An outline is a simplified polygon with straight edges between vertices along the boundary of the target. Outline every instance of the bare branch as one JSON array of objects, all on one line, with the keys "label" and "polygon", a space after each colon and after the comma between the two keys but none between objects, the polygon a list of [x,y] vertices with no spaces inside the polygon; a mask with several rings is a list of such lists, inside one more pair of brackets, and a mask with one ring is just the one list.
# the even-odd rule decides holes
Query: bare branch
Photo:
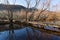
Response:
[{"label": "bare branch", "polygon": [[32,8],[36,8],[38,5],[40,1],[41,0],[35,0],[36,3],[34,7]]},{"label": "bare branch", "polygon": [[29,8],[30,4],[30,1],[32,0],[25,0],[27,4],[27,8]]},{"label": "bare branch", "polygon": [[[30,1],[32,0],[25,0],[27,4],[27,8],[29,8],[30,4]],[[28,22],[27,17],[28,10],[26,10],[26,22],[27,20]]]},{"label": "bare branch", "polygon": [[[43,6],[42,9],[40,10],[40,12],[38,16],[37,19],[39,19],[40,16],[42,14],[42,12],[44,12],[45,10],[47,10],[50,4],[50,0],[47,0],[47,2],[42,4]],[[46,6],[45,6],[46,5]],[[45,8],[46,7],[46,8]]]}]

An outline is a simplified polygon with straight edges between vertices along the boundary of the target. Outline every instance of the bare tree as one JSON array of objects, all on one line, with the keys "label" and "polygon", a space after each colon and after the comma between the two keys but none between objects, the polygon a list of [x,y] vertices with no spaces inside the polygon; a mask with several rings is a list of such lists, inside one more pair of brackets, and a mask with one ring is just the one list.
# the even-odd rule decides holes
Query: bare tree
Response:
[{"label": "bare tree", "polygon": [[[43,12],[49,8],[50,4],[50,1],[52,0],[42,0],[44,1],[39,0],[35,0],[34,6],[31,8],[36,8],[40,5],[43,5],[41,7],[41,9],[37,18],[35,18],[39,20],[40,16]],[[27,8],[30,8],[32,4],[30,6],[30,2],[33,0],[25,0],[27,4]],[[31,19],[33,15],[34,18],[34,11],[36,10],[32,11],[32,13],[30,17]],[[26,22],[27,20],[28,9],[26,12]],[[43,3],[41,4],[40,3],[41,1]]]},{"label": "bare tree", "polygon": [[46,0],[46,3],[43,2],[42,6],[43,5],[41,9],[37,18],[35,18],[39,20],[39,18],[40,18],[42,13],[49,8],[50,4],[50,0]]},{"label": "bare tree", "polygon": [[[25,0],[27,4],[27,8],[29,9],[31,7],[30,2],[33,0]],[[35,0],[36,3],[35,3],[33,8],[37,7],[38,4],[40,0]],[[27,39],[30,40],[30,37],[29,32],[26,27],[27,35]],[[29,11],[27,9],[26,12],[26,21],[28,21],[27,16],[27,15]],[[33,11],[33,13],[34,13],[34,12]],[[36,39],[36,36],[35,37]]]},{"label": "bare tree", "polygon": [[[31,7],[30,2],[33,0],[25,0],[27,4],[27,8],[30,8]],[[36,8],[40,1],[41,0],[35,0],[35,4],[34,4],[33,8]],[[28,10],[26,10],[26,20],[27,22],[27,18]]]},{"label": "bare tree", "polygon": [[[10,22],[9,27],[9,40],[14,40],[15,39],[14,36],[15,38],[14,34],[14,30],[11,29],[15,28],[13,26],[13,11],[14,11],[9,4],[10,4],[8,0],[4,0],[7,2],[6,8],[8,12],[9,22]],[[11,37],[11,38],[10,39],[10,37]]]},{"label": "bare tree", "polygon": [[28,9],[30,5],[30,1],[32,0],[25,0],[27,5],[26,13],[26,21],[29,21],[27,20],[27,16],[28,10],[27,9]]}]

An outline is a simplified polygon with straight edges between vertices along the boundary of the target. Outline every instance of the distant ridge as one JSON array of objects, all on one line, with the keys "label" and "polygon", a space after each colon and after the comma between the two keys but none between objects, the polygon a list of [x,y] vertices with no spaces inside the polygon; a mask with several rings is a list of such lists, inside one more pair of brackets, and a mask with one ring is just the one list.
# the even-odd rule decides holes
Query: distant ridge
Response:
[{"label": "distant ridge", "polygon": [[0,10],[6,10],[10,9],[15,10],[19,10],[24,9],[25,10],[27,8],[21,5],[10,5],[0,4]]},{"label": "distant ridge", "polygon": [[17,11],[22,9],[26,11],[26,9],[30,11],[34,10],[38,10],[35,8],[27,8],[21,5],[12,5],[0,4],[0,10],[8,10],[9,9]]}]

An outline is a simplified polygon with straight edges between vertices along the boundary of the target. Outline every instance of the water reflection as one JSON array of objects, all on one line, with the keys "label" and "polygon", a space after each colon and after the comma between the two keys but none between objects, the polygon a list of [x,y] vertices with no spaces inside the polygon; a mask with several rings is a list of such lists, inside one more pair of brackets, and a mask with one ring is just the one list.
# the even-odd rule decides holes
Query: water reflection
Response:
[{"label": "water reflection", "polygon": [[[27,33],[26,28],[22,28],[24,29],[14,30],[14,34],[11,33],[11,30],[9,35],[9,31],[0,32],[0,40],[9,40],[10,37],[10,40],[27,40]],[[28,32],[29,32],[30,40],[36,40],[34,39],[39,40],[60,40],[60,37],[55,35],[50,34],[38,31],[39,30],[34,30],[34,32],[31,28],[27,28]],[[35,35],[34,36],[34,34],[35,34]],[[35,36],[36,36],[36,37],[35,38]],[[12,39],[13,38],[15,39]]]}]

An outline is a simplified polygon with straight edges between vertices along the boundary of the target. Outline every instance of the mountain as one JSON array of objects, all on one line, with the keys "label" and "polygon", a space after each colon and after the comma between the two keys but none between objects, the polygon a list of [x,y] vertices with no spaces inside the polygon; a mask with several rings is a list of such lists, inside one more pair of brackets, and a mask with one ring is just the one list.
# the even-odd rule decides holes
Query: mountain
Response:
[{"label": "mountain", "polygon": [[21,5],[10,5],[0,4],[0,10],[16,10],[17,11],[22,9],[26,10],[27,8]]}]

